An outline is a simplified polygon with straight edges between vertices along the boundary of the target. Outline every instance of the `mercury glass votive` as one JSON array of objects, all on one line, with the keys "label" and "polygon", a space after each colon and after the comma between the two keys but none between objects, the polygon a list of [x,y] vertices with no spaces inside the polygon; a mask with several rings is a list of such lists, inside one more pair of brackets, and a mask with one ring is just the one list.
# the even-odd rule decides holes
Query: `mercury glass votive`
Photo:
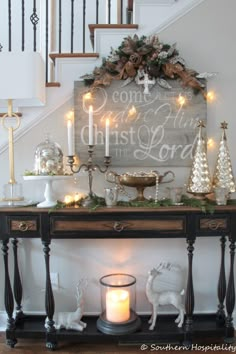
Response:
[{"label": "mercury glass votive", "polygon": [[136,279],[133,275],[118,273],[116,274],[111,274],[104,276],[100,279],[101,291],[101,302],[102,312],[97,322],[97,328],[102,332],[108,334],[117,335],[133,333],[139,329],[141,322],[135,311],[136,303]]}]

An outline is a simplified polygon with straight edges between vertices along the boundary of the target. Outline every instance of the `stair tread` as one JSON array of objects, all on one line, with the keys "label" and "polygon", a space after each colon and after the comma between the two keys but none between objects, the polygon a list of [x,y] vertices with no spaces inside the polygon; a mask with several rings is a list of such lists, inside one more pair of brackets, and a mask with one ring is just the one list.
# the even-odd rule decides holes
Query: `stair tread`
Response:
[{"label": "stair tread", "polygon": [[88,25],[90,32],[90,37],[93,48],[94,48],[94,33],[95,29],[138,29],[138,24],[90,24]]},{"label": "stair tread", "polygon": [[50,53],[49,56],[54,62],[56,60],[54,59],[63,58],[86,58],[91,57],[98,58],[100,54],[92,52],[94,53]]},{"label": "stair tread", "polygon": [[61,86],[60,82],[47,82],[46,85],[46,87],[60,87]]},{"label": "stair tread", "polygon": [[95,29],[137,29],[138,27],[138,25],[136,24],[90,24],[88,25],[91,35],[93,34]]}]

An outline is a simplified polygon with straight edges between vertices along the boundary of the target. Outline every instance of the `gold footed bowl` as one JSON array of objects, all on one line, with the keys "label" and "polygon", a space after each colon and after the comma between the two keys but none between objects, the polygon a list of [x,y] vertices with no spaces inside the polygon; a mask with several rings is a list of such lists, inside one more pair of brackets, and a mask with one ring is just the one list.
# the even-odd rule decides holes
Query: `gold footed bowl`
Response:
[{"label": "gold footed bowl", "polygon": [[137,189],[137,197],[131,201],[144,201],[148,200],[144,196],[144,190],[146,187],[150,187],[154,186],[159,183],[167,183],[173,181],[175,176],[172,171],[168,171],[161,175],[156,171],[152,171],[147,173],[143,172],[131,174],[129,173],[125,173],[120,175],[113,171],[109,171],[106,176],[107,181],[118,184],[122,186],[133,187]]}]

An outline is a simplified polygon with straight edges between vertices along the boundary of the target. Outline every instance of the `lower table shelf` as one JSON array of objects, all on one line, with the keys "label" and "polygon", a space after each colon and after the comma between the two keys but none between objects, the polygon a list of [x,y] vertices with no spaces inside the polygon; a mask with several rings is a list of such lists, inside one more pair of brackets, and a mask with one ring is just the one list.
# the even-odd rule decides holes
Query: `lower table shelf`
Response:
[{"label": "lower table shelf", "polygon": [[[107,343],[128,344],[158,343],[164,344],[168,344],[172,343],[181,344],[184,342],[184,328],[178,328],[174,321],[176,316],[170,315],[161,315],[158,317],[155,329],[153,331],[149,331],[148,316],[141,316],[142,325],[139,331],[135,333],[126,335],[107,335],[99,332],[96,326],[97,316],[84,316],[83,321],[87,323],[87,328],[82,332],[60,329],[62,330],[57,330],[53,333],[47,333],[44,327],[45,316],[38,316],[32,315],[30,316],[26,316],[16,321],[16,327],[14,332],[16,338],[45,338],[47,342],[56,343],[62,341],[70,341],[81,343],[86,343],[103,344]],[[212,344],[221,342],[224,343],[225,327],[216,324],[216,315],[212,314],[200,315],[195,315],[193,319],[193,342],[199,344],[203,343],[207,340],[212,340]],[[6,331],[7,338],[11,338],[13,333]]]}]

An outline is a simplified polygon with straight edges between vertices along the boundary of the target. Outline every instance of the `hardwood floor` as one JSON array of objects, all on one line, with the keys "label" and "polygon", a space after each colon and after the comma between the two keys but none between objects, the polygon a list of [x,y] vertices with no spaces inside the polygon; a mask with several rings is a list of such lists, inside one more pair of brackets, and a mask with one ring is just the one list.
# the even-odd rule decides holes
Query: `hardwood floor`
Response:
[{"label": "hardwood floor", "polygon": [[[184,353],[186,354],[186,350],[182,351],[176,347],[176,351],[172,346],[167,346],[165,350],[161,350],[160,346],[151,345],[147,348],[139,346],[121,346],[111,345],[83,344],[73,344],[64,342],[60,342],[58,346],[58,350],[54,353],[63,354],[77,353],[82,354],[129,354],[127,353],[135,354],[148,353],[155,352],[161,354],[167,353],[174,354],[180,354]],[[19,339],[17,344],[14,349],[9,348],[5,343],[5,334],[1,332],[0,337],[0,354],[5,354],[9,353],[16,354],[38,354],[49,353],[45,346],[45,342],[41,340],[31,340]],[[236,353],[236,336],[234,343],[230,346],[219,344],[215,347],[211,342],[197,346],[197,344],[191,351],[193,354],[209,352],[220,354],[232,353]]]}]

